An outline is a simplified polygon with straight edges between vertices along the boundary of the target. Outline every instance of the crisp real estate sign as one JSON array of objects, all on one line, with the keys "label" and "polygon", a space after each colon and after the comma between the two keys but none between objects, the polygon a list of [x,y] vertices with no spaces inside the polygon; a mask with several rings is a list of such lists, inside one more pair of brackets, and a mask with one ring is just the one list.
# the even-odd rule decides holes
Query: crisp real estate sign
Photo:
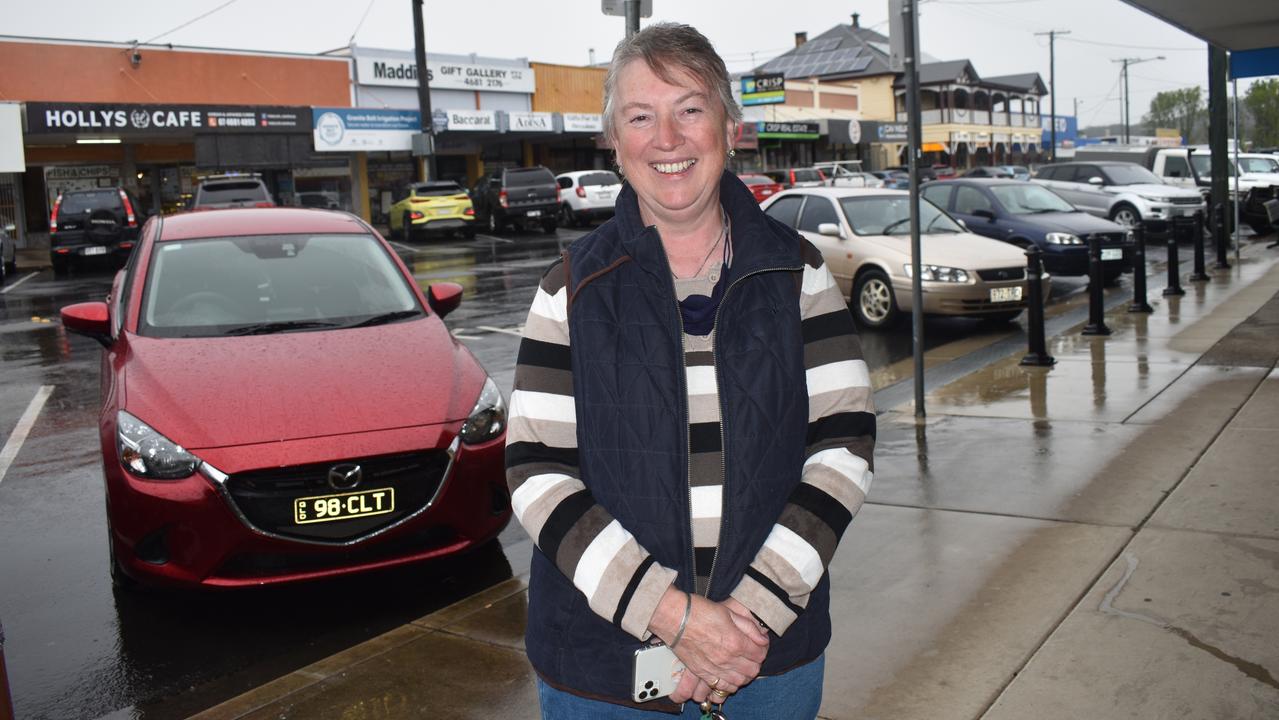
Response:
[{"label": "crisp real estate sign", "polygon": [[745,76],[740,79],[741,87],[741,103],[743,106],[785,103],[785,78],[783,74],[764,74],[753,76]]},{"label": "crisp real estate sign", "polygon": [[[507,92],[531,94],[535,91],[535,74],[531,68],[445,62],[427,58],[428,83],[432,89],[473,90],[492,92]],[[402,87],[418,87],[418,70],[415,62],[402,56],[375,54],[361,54],[356,57],[358,80],[363,85]]]},{"label": "crisp real estate sign", "polygon": [[133,135],[184,134],[195,132],[303,132],[312,125],[311,108],[243,106],[63,103],[26,103],[28,134],[103,134],[123,136]]},{"label": "crisp real estate sign", "polygon": [[313,138],[315,151],[322,152],[378,151],[412,150],[412,136],[421,131],[420,114],[417,110],[390,110],[366,108],[334,108],[316,107],[312,109],[314,117]]},{"label": "crisp real estate sign", "polygon": [[814,140],[820,138],[820,127],[817,123],[795,122],[758,122],[758,138],[789,139],[797,139]]}]

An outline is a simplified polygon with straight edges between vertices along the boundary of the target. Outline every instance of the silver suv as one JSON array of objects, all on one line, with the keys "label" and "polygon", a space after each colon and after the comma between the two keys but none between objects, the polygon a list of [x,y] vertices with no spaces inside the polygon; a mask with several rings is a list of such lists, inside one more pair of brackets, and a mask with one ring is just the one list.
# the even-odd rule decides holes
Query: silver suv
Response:
[{"label": "silver suv", "polygon": [[276,205],[264,182],[256,174],[242,176],[211,176],[203,180],[198,187],[191,208],[193,210],[203,210],[251,207],[272,207]]},{"label": "silver suv", "polygon": [[1041,166],[1031,181],[1047,187],[1081,210],[1129,227],[1141,222],[1151,231],[1158,233],[1166,231],[1170,222],[1176,217],[1191,216],[1204,209],[1203,198],[1197,190],[1178,187],[1164,183],[1160,178],[1141,166],[1130,162],[1071,162]]}]

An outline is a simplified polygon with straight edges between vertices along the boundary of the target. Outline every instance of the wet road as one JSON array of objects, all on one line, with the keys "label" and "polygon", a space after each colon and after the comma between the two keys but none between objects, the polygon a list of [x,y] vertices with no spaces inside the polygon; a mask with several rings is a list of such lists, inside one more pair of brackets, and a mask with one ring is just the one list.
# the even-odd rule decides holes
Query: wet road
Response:
[{"label": "wet road", "polygon": [[[66,333],[56,321],[58,307],[105,297],[112,275],[106,268],[56,280],[48,270],[25,281],[20,273],[0,296],[0,439],[8,439],[43,388],[51,389],[0,487],[0,618],[6,635],[5,654],[19,718],[183,717],[467,596],[528,567],[529,545],[520,528],[509,526],[497,543],[476,556],[423,568],[285,589],[205,594],[113,591],[108,575],[97,428],[99,348],[92,340]],[[466,287],[465,300],[446,321],[509,395],[519,330],[542,270],[580,231],[562,230],[554,235],[518,233],[495,237],[396,246],[422,285],[448,280]],[[1022,332],[1020,324],[989,325],[968,320],[929,320],[924,337],[929,348],[975,338],[1002,338]],[[890,332],[865,332],[863,345],[872,368],[887,368],[910,358],[909,323]],[[1077,298],[1086,284],[1080,279],[1060,279],[1054,284],[1053,302]]]}]

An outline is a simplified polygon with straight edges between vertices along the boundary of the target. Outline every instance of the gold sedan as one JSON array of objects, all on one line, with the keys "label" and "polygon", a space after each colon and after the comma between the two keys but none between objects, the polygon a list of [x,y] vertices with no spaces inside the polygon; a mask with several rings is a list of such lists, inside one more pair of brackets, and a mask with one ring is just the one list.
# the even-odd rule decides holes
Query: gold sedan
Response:
[{"label": "gold sedan", "polygon": [[410,240],[430,234],[459,234],[470,239],[475,236],[475,214],[470,197],[460,185],[451,181],[429,181],[410,185],[400,192],[400,197],[391,207],[389,213],[389,224],[392,235]]},{"label": "gold sedan", "polygon": [[[876,328],[890,326],[912,309],[909,195],[906,191],[851,188],[804,188],[784,191],[764,202],[762,207],[769,216],[795,228],[818,248],[861,324]],[[968,232],[965,227],[923,198],[920,208],[923,313],[932,315],[967,316],[999,321],[1013,320],[1025,309],[1027,296],[1026,259],[1022,249]]]}]

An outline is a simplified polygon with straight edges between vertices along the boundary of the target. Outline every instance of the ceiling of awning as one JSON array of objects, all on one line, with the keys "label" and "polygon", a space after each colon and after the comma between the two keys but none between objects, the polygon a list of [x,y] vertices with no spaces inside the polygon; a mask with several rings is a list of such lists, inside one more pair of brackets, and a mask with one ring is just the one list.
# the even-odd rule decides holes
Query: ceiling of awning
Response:
[{"label": "ceiling of awning", "polygon": [[1250,50],[1279,46],[1279,2],[1269,0],[1123,0],[1128,4],[1140,9],[1208,42],[1231,51]]}]

